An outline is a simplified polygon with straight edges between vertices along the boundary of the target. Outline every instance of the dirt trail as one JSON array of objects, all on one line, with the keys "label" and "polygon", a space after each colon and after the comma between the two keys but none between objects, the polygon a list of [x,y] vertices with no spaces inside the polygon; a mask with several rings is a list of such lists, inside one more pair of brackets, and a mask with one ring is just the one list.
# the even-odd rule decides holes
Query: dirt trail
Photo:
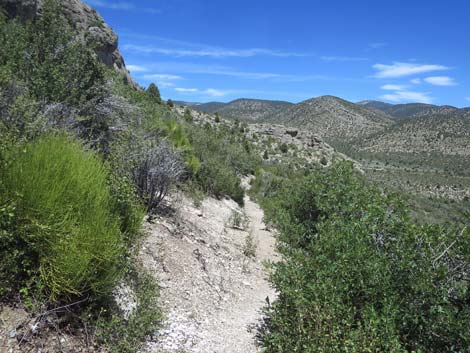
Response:
[{"label": "dirt trail", "polygon": [[[182,196],[179,201],[172,203],[177,212],[170,216],[160,218],[153,224],[146,225],[149,235],[143,246],[140,258],[144,265],[157,279],[161,285],[161,302],[167,319],[158,335],[148,342],[143,352],[255,353],[261,350],[255,344],[256,325],[261,317],[261,308],[265,305],[267,297],[272,302],[276,296],[267,279],[264,261],[276,261],[275,242],[272,232],[266,231],[263,221],[263,212],[258,205],[246,197],[244,211],[248,220],[245,230],[230,228],[229,220],[233,213],[243,211],[232,200],[224,200],[206,199],[199,208]],[[246,239],[249,234],[253,237],[256,248],[256,255],[253,259],[244,255]]]}]

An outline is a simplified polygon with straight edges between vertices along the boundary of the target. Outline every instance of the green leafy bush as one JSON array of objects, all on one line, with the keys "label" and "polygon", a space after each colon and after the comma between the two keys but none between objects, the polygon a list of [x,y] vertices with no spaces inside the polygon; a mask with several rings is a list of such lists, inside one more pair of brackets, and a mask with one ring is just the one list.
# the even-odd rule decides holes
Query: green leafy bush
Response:
[{"label": "green leafy bush", "polygon": [[193,147],[194,154],[200,162],[199,170],[193,175],[193,179],[204,191],[217,197],[228,196],[240,204],[243,204],[244,191],[240,184],[240,176],[254,173],[260,164],[261,159],[254,151],[254,149],[245,147],[248,143],[243,135],[232,133],[227,127],[219,127],[215,128],[190,125],[188,132],[190,142]]},{"label": "green leafy bush", "polygon": [[279,293],[279,299],[266,310],[267,317],[264,339],[266,352],[464,352],[470,345],[470,313],[468,285],[465,280],[469,262],[470,232],[439,226],[418,226],[409,221],[408,211],[398,197],[386,194],[370,185],[354,173],[352,165],[340,164],[326,170],[317,170],[302,178],[284,179],[284,184],[277,189],[257,188],[267,191],[263,204],[267,210],[267,215],[279,230],[279,249],[286,260],[275,265],[271,280]]},{"label": "green leafy bush", "polygon": [[[118,273],[118,264],[123,251],[123,243],[119,225],[112,211],[112,202],[107,182],[108,172],[100,160],[91,153],[84,150],[80,145],[64,135],[42,137],[20,148],[13,149],[3,154],[7,165],[2,166],[1,177],[0,203],[2,207],[1,218],[1,251],[2,255],[1,274],[13,273],[21,286],[28,281],[38,289],[42,289],[52,299],[56,299],[84,295],[91,292],[99,295],[108,293],[114,284]],[[2,283],[2,287],[11,285]]]},{"label": "green leafy bush", "polygon": [[108,183],[112,200],[112,212],[116,215],[120,222],[120,228],[127,246],[129,249],[135,245],[135,241],[140,232],[145,211],[141,201],[137,195],[134,184],[126,174],[119,174],[117,169],[111,168],[111,171],[108,176]]},{"label": "green leafy bush", "polygon": [[0,13],[0,38],[2,45],[0,49],[0,71],[25,83],[33,96],[39,100],[69,103],[73,105],[78,105],[90,100],[95,99],[101,94],[104,86],[104,73],[103,66],[98,60],[92,49],[74,35],[67,21],[62,14],[61,6],[57,0],[46,0],[43,5],[41,17],[36,21],[21,24],[18,19],[8,20]]}]

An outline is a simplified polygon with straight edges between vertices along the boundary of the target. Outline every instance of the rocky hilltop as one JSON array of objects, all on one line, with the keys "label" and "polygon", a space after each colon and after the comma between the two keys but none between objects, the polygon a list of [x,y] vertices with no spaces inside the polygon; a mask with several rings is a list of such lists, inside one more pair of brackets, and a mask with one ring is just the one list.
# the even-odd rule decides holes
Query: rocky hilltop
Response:
[{"label": "rocky hilltop", "polygon": [[[92,8],[79,0],[60,0],[64,14],[70,25],[76,32],[80,36],[88,43],[93,44],[97,55],[104,64],[115,69],[123,74],[127,83],[139,89],[138,85],[134,80],[127,69],[123,58],[118,48],[118,37],[109,25],[105,23],[102,17]],[[17,17],[24,21],[34,20],[41,15],[43,0],[0,0],[0,7],[6,10],[7,16],[11,18]]]}]

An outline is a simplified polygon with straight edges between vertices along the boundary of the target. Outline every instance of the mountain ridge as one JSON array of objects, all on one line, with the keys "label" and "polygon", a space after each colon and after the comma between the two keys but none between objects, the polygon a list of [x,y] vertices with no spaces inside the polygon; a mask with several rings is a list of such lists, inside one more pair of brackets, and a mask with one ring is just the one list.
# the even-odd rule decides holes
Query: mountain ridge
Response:
[{"label": "mountain ridge", "polygon": [[334,96],[327,95],[313,98],[301,102],[281,111],[265,117],[262,121],[268,123],[278,123],[295,127],[300,127],[314,131],[327,140],[347,138],[355,138],[359,136],[365,136],[383,129],[385,126],[393,124],[393,119],[384,113],[371,110]]},{"label": "mountain ridge", "polygon": [[205,103],[193,106],[194,109],[210,113],[218,113],[228,118],[238,118],[244,120],[253,120],[255,121],[260,119],[267,115],[293,105],[293,103],[285,101],[244,98],[239,98],[227,103],[213,102]]},{"label": "mountain ridge", "polygon": [[356,104],[372,110],[380,111],[389,115],[392,117],[401,119],[406,118],[415,118],[424,116],[440,114],[444,115],[457,114],[463,114],[470,108],[459,108],[449,105],[437,105],[421,103],[392,104],[373,100],[365,100],[356,103]]}]

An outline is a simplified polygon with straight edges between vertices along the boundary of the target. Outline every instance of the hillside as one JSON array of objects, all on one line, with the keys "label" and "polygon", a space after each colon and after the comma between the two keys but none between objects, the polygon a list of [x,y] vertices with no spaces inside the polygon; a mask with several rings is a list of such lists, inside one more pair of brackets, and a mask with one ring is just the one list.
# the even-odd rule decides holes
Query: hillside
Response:
[{"label": "hillside", "polygon": [[[228,51],[209,47],[199,50],[188,42],[164,39],[164,54],[179,57],[181,65],[197,53],[202,69],[206,55],[213,62],[242,58],[248,71],[194,70],[197,66],[172,67],[178,76],[157,73],[166,70],[155,61],[144,67],[137,49],[130,56],[137,79],[149,86],[144,91],[129,74],[118,47],[117,36],[94,9],[78,0],[0,0],[0,271],[0,348],[2,353],[46,352],[51,353],[179,353],[432,352],[466,352],[470,341],[470,306],[468,301],[470,193],[470,110],[464,109],[457,114],[428,115],[404,120],[329,95],[297,103],[242,98],[228,103],[191,103],[183,100],[204,99],[203,85],[190,86],[190,80],[223,71],[228,90],[243,76],[274,79],[269,84],[298,76],[252,73],[251,57],[262,55],[263,65],[275,57],[280,61],[303,60],[301,53],[257,49]],[[134,17],[146,32],[141,43],[150,44],[151,35],[173,35],[169,7],[145,8],[143,3],[131,0],[123,2],[86,1],[99,7],[117,28],[138,29]],[[154,26],[156,16],[165,16],[170,26]],[[204,26],[214,22],[187,12]],[[181,80],[186,90],[160,78]],[[146,53],[163,51],[155,46]],[[243,20],[248,12],[241,6]]]},{"label": "hillside", "polygon": [[310,99],[264,117],[262,121],[268,123],[278,123],[288,126],[299,127],[313,131],[324,138],[327,141],[334,142],[335,140],[350,139],[375,133],[392,124],[390,117],[383,113],[370,110],[337,97],[329,96],[323,96],[316,98]]},{"label": "hillside", "polygon": [[367,138],[359,145],[361,150],[366,150],[371,152],[400,153],[441,153],[447,155],[470,156],[470,120],[457,115],[435,115],[417,117],[414,119],[401,121],[389,127],[383,131]]},{"label": "hillside", "polygon": [[391,104],[378,101],[367,100],[356,103],[357,104],[369,109],[382,112],[394,118],[414,118],[432,115],[456,115],[463,114],[465,110],[447,105],[440,106],[429,104],[418,103],[398,104]]},{"label": "hillside", "polygon": [[211,102],[194,106],[194,109],[210,113],[218,113],[223,116],[229,118],[236,118],[244,120],[258,120],[262,119],[266,116],[282,110],[293,105],[294,104],[284,101],[277,101],[254,99],[242,99],[244,98],[225,103]]}]

